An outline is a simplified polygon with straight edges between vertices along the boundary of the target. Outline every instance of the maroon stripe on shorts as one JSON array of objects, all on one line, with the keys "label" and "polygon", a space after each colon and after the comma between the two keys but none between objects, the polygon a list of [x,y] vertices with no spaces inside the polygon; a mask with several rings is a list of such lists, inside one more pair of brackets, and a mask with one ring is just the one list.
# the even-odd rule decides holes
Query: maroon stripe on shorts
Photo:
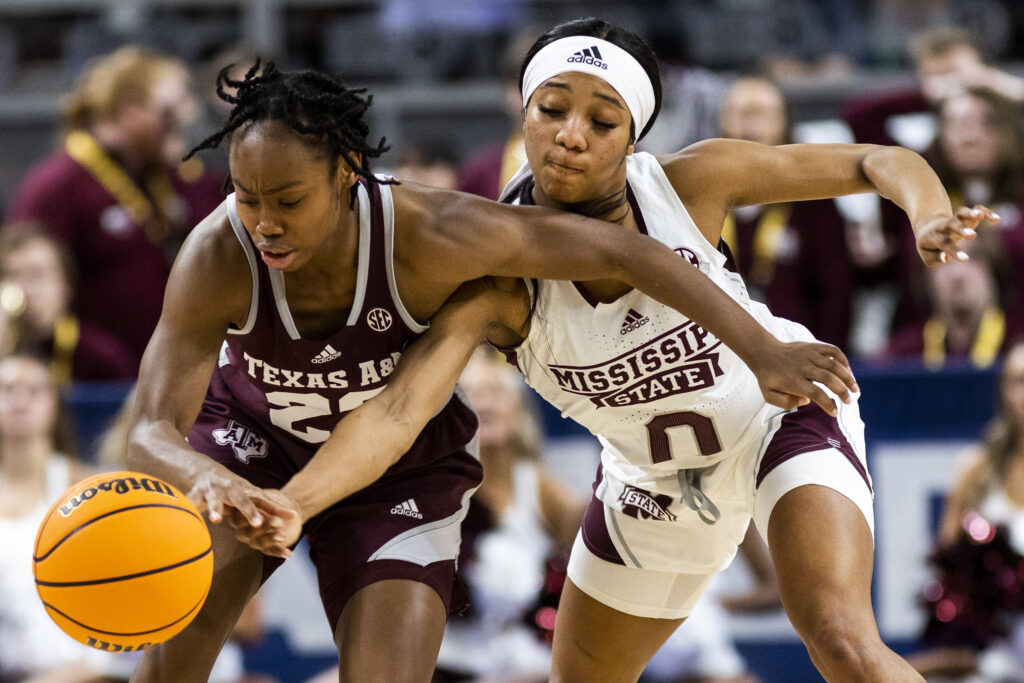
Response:
[{"label": "maroon stripe on shorts", "polygon": [[834,448],[840,451],[860,475],[870,491],[872,487],[866,469],[853,448],[840,429],[837,420],[828,415],[820,406],[812,402],[784,416],[780,427],[771,440],[759,465],[756,480],[756,486],[760,486],[765,476],[782,463],[800,454],[823,449]]},{"label": "maroon stripe on shorts", "polygon": [[[581,528],[584,544],[594,555],[608,562],[624,566],[625,564],[614,545],[607,527],[603,502],[593,496],[586,510]],[[599,464],[595,481],[593,486],[595,491],[603,479],[603,469]]]}]

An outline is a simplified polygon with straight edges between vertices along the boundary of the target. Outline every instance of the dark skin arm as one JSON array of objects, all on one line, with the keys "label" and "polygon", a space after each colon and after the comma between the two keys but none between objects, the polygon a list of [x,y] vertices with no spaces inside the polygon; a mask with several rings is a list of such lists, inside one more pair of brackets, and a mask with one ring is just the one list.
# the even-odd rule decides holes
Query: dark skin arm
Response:
[{"label": "dark skin arm", "polygon": [[[431,321],[430,329],[406,349],[384,390],[343,417],[309,463],[280,490],[265,490],[257,504],[267,512],[268,523],[238,528],[237,537],[265,554],[286,557],[290,555],[289,547],[298,540],[303,524],[312,516],[375,481],[410,448],[424,426],[447,402],[463,369],[478,346],[488,340],[503,346],[522,336],[529,314],[529,304],[524,283],[516,280],[496,280],[488,278],[464,284]],[[263,500],[273,501],[264,507]]]},{"label": "dark skin arm", "polygon": [[[199,412],[228,324],[245,321],[251,296],[251,277],[246,259],[228,223],[223,205],[196,227],[184,244],[170,276],[161,317],[141,363],[135,406],[129,430],[127,466],[160,477],[186,492],[190,500],[215,523],[228,516],[257,525],[263,521],[253,501],[263,499],[262,491],[189,446],[185,438]],[[266,509],[276,509],[266,501]]]},{"label": "dark skin arm", "polygon": [[789,410],[813,400],[833,416],[836,409],[831,399],[815,382],[821,383],[846,402],[857,386],[845,355],[836,347],[821,343],[781,343],[718,286],[659,241],[618,226],[547,208],[498,205],[475,196],[412,186],[395,188],[396,256],[401,295],[412,313],[427,318],[458,283],[487,275],[582,280],[611,279],[623,282],[688,316],[732,348],[754,372],[766,401]]},{"label": "dark skin arm", "polygon": [[820,199],[872,191],[892,201],[905,211],[918,238],[918,248],[926,265],[934,265],[966,257],[956,245],[960,240],[973,238],[980,221],[997,222],[1000,218],[986,207],[959,207],[954,213],[945,189],[932,169],[920,155],[905,148],[872,145],[806,144],[771,146],[740,140],[715,139],[697,143],[676,154],[660,158],[667,174],[698,226],[710,242],[717,243],[726,214],[734,207],[769,203]]}]

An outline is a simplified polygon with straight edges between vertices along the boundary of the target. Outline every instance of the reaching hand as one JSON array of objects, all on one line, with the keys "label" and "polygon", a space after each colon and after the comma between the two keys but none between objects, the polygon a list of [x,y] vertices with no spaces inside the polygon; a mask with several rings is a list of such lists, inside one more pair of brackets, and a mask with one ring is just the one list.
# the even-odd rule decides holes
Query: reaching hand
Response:
[{"label": "reaching hand", "polygon": [[239,540],[267,555],[286,558],[291,556],[291,547],[297,543],[302,533],[303,521],[298,504],[280,489],[261,489],[259,497],[254,499],[255,504],[263,514],[264,521],[258,525],[250,524],[246,518],[240,515],[232,518],[231,523]]},{"label": "reaching hand", "polygon": [[261,489],[223,467],[217,467],[206,470],[196,478],[187,496],[200,512],[205,512],[211,523],[220,523],[225,516],[235,513],[245,518],[251,525],[258,526],[263,523],[263,519],[254,502],[254,498],[259,496]]},{"label": "reaching hand", "polygon": [[[225,520],[235,531],[238,539],[267,554],[282,557],[290,557],[289,547],[298,540],[302,524],[299,520],[298,508],[289,497],[278,490],[260,488],[223,468],[215,468],[198,475],[187,497],[201,512],[205,512],[211,523],[218,524]],[[286,537],[288,542],[279,542]]]},{"label": "reaching hand", "polygon": [[1001,218],[990,209],[981,205],[976,205],[972,208],[959,206],[954,215],[935,215],[914,226],[919,254],[923,262],[929,266],[941,265],[956,260],[963,261],[969,258],[959,245],[960,240],[975,238],[977,227],[983,222],[997,223]]},{"label": "reaching hand", "polygon": [[766,402],[787,409],[792,409],[813,401],[834,418],[838,409],[829,395],[821,386],[827,387],[845,403],[850,401],[850,392],[860,392],[845,354],[835,346],[818,342],[777,342],[764,349],[758,360],[758,366],[753,368]]}]

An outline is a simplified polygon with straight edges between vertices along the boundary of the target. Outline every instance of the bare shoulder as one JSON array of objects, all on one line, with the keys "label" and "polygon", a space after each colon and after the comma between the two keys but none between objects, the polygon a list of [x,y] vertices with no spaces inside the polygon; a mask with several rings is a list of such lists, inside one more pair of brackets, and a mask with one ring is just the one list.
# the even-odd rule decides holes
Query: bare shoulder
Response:
[{"label": "bare shoulder", "polygon": [[192,230],[179,252],[172,269],[166,295],[169,304],[202,302],[201,309],[216,313],[217,317],[226,316],[229,322],[241,322],[247,315],[252,293],[252,272],[246,252],[230,223],[224,202]]},{"label": "bare shoulder", "polygon": [[732,169],[742,160],[744,153],[752,151],[746,146],[754,144],[731,139],[715,138],[695,143],[673,154],[659,156],[658,159],[677,192],[697,193],[720,192],[728,183],[723,184]]},{"label": "bare shoulder", "polygon": [[516,212],[513,208],[472,194],[408,183],[392,187],[395,215],[395,256],[403,264],[428,279],[456,285],[489,272],[485,265],[493,262],[502,253],[504,244],[514,232]]}]

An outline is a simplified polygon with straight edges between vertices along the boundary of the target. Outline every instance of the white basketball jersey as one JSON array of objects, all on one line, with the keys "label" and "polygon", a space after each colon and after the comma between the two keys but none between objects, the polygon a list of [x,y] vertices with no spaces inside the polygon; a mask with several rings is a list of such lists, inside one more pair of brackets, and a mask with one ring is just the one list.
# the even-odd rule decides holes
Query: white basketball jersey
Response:
[{"label": "white basketball jersey", "polygon": [[[785,411],[765,403],[753,373],[730,348],[688,318],[635,289],[611,303],[595,303],[572,281],[540,281],[535,292],[536,304],[528,337],[517,350],[517,361],[529,384],[549,402],[599,437],[603,446],[602,461],[606,477],[647,490],[679,495],[687,487],[679,471],[705,468],[744,448],[760,448],[772,418]],[[680,254],[681,267],[698,267],[779,339],[813,339],[804,327],[772,316],[763,305],[751,301],[739,275],[726,269],[726,256],[711,245],[695,225],[655,157],[645,152],[627,157],[627,182],[635,216],[643,231]],[[621,485],[598,496],[610,503],[621,495]]]}]

